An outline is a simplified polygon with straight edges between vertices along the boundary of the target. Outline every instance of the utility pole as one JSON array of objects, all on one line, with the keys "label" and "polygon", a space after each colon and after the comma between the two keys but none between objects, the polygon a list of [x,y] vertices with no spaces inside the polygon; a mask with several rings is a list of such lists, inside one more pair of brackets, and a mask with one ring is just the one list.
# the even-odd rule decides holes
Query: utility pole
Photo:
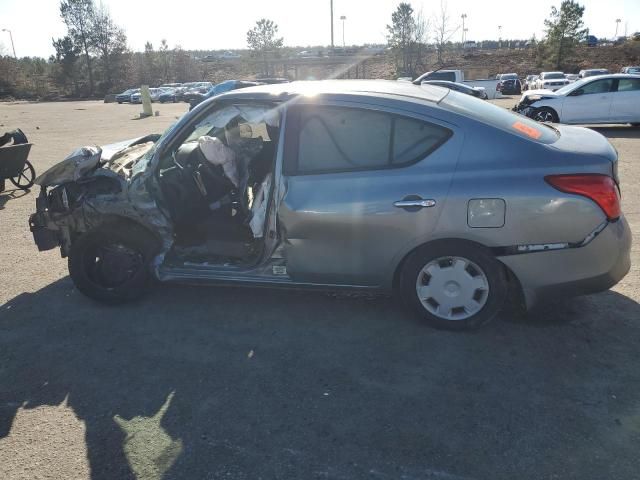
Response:
[{"label": "utility pole", "polygon": [[467,18],[467,14],[463,13],[461,16],[462,20],[462,42],[464,47],[465,37],[465,31],[466,33],[465,24],[465,19]]},{"label": "utility pole", "polygon": [[334,30],[333,11],[333,0],[330,0],[330,7],[331,27],[331,50],[335,49],[334,48]]},{"label": "utility pole", "polygon": [[9,34],[13,52],[14,58],[16,60],[17,60],[16,51],[15,53],[15,48],[14,44],[11,30],[7,29],[2,29],[3,32],[8,32]]}]

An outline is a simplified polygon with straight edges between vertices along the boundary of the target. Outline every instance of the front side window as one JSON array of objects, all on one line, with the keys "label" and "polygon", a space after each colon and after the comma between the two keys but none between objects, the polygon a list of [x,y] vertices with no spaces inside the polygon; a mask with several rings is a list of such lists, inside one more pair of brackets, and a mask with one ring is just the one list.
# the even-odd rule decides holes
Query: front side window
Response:
[{"label": "front side window", "polygon": [[613,83],[613,79],[607,79],[601,80],[594,81],[583,86],[582,89],[584,95],[592,94],[596,94],[607,93],[611,91]]},{"label": "front side window", "polygon": [[300,110],[296,173],[302,174],[325,173],[340,171],[350,171],[391,168],[411,164],[423,158],[449,138],[452,131],[440,126],[414,119],[377,111],[339,107],[308,107]]}]

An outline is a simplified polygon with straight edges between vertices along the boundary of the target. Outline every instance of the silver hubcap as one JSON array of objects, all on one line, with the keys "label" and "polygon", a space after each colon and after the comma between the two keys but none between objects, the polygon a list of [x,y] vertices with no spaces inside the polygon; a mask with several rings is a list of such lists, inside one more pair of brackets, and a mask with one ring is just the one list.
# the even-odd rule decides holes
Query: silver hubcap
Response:
[{"label": "silver hubcap", "polygon": [[474,263],[467,259],[460,257],[441,257],[430,262],[419,272],[416,284],[417,295],[425,309],[434,316],[446,320],[465,320],[479,312],[485,306],[489,292],[489,283],[485,273]]}]

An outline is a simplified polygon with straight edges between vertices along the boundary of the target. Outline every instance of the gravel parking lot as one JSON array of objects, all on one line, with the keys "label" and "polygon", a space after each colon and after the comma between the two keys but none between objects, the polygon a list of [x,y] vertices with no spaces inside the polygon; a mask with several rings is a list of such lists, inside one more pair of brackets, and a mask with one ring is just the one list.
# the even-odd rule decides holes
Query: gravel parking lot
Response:
[{"label": "gravel parking lot", "polygon": [[[0,479],[362,479],[638,479],[640,468],[640,247],[634,245],[632,272],[611,291],[543,307],[526,318],[510,313],[475,333],[448,333],[428,328],[387,298],[251,289],[161,286],[139,303],[112,308],[94,303],[75,291],[58,250],[38,253],[26,223],[37,194],[12,191],[0,195]],[[20,127],[34,144],[30,158],[40,173],[80,145],[107,143],[163,130],[187,110],[187,104],[154,105],[160,116],[135,121],[141,107],[93,102],[0,104],[0,132]],[[636,238],[640,238],[640,129],[623,126],[597,127],[619,150],[624,209]],[[511,108],[515,97],[495,102]]]}]

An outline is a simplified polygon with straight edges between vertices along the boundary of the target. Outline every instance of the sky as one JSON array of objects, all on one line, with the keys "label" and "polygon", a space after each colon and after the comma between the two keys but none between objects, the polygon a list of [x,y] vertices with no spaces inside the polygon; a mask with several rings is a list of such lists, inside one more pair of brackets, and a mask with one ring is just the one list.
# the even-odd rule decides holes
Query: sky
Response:
[{"label": "sky", "polygon": [[[116,22],[126,30],[130,49],[142,51],[147,40],[157,47],[164,37],[171,47],[179,45],[188,50],[246,49],[246,33],[258,19],[265,17],[276,21],[286,46],[328,45],[330,41],[330,0],[262,0],[216,1],[186,0],[179,2],[160,2],[156,0],[102,0]],[[497,39],[499,34],[498,26],[502,26],[501,35],[503,39],[519,39],[543,36],[544,20],[549,14],[552,5],[559,6],[560,0],[513,1],[495,0],[447,0],[446,4],[452,26],[459,29],[452,40],[461,39],[461,14],[466,14],[467,40]],[[63,36],[67,30],[59,17],[59,0],[0,0],[0,29],[11,29],[17,56],[50,56],[53,52],[51,38]],[[399,0],[334,0],[334,32],[336,45],[342,45],[342,15],[348,17],[344,23],[346,44],[385,43],[385,26],[390,22],[391,14],[398,5]],[[613,38],[616,30],[616,19],[621,18],[618,35],[640,31],[640,0],[583,0],[579,2],[586,7],[584,20],[591,33],[599,38]],[[425,18],[431,18],[440,7],[439,0],[423,1],[415,0],[410,2],[416,11],[422,11]],[[5,54],[11,54],[9,33],[0,31],[0,51]]]}]

